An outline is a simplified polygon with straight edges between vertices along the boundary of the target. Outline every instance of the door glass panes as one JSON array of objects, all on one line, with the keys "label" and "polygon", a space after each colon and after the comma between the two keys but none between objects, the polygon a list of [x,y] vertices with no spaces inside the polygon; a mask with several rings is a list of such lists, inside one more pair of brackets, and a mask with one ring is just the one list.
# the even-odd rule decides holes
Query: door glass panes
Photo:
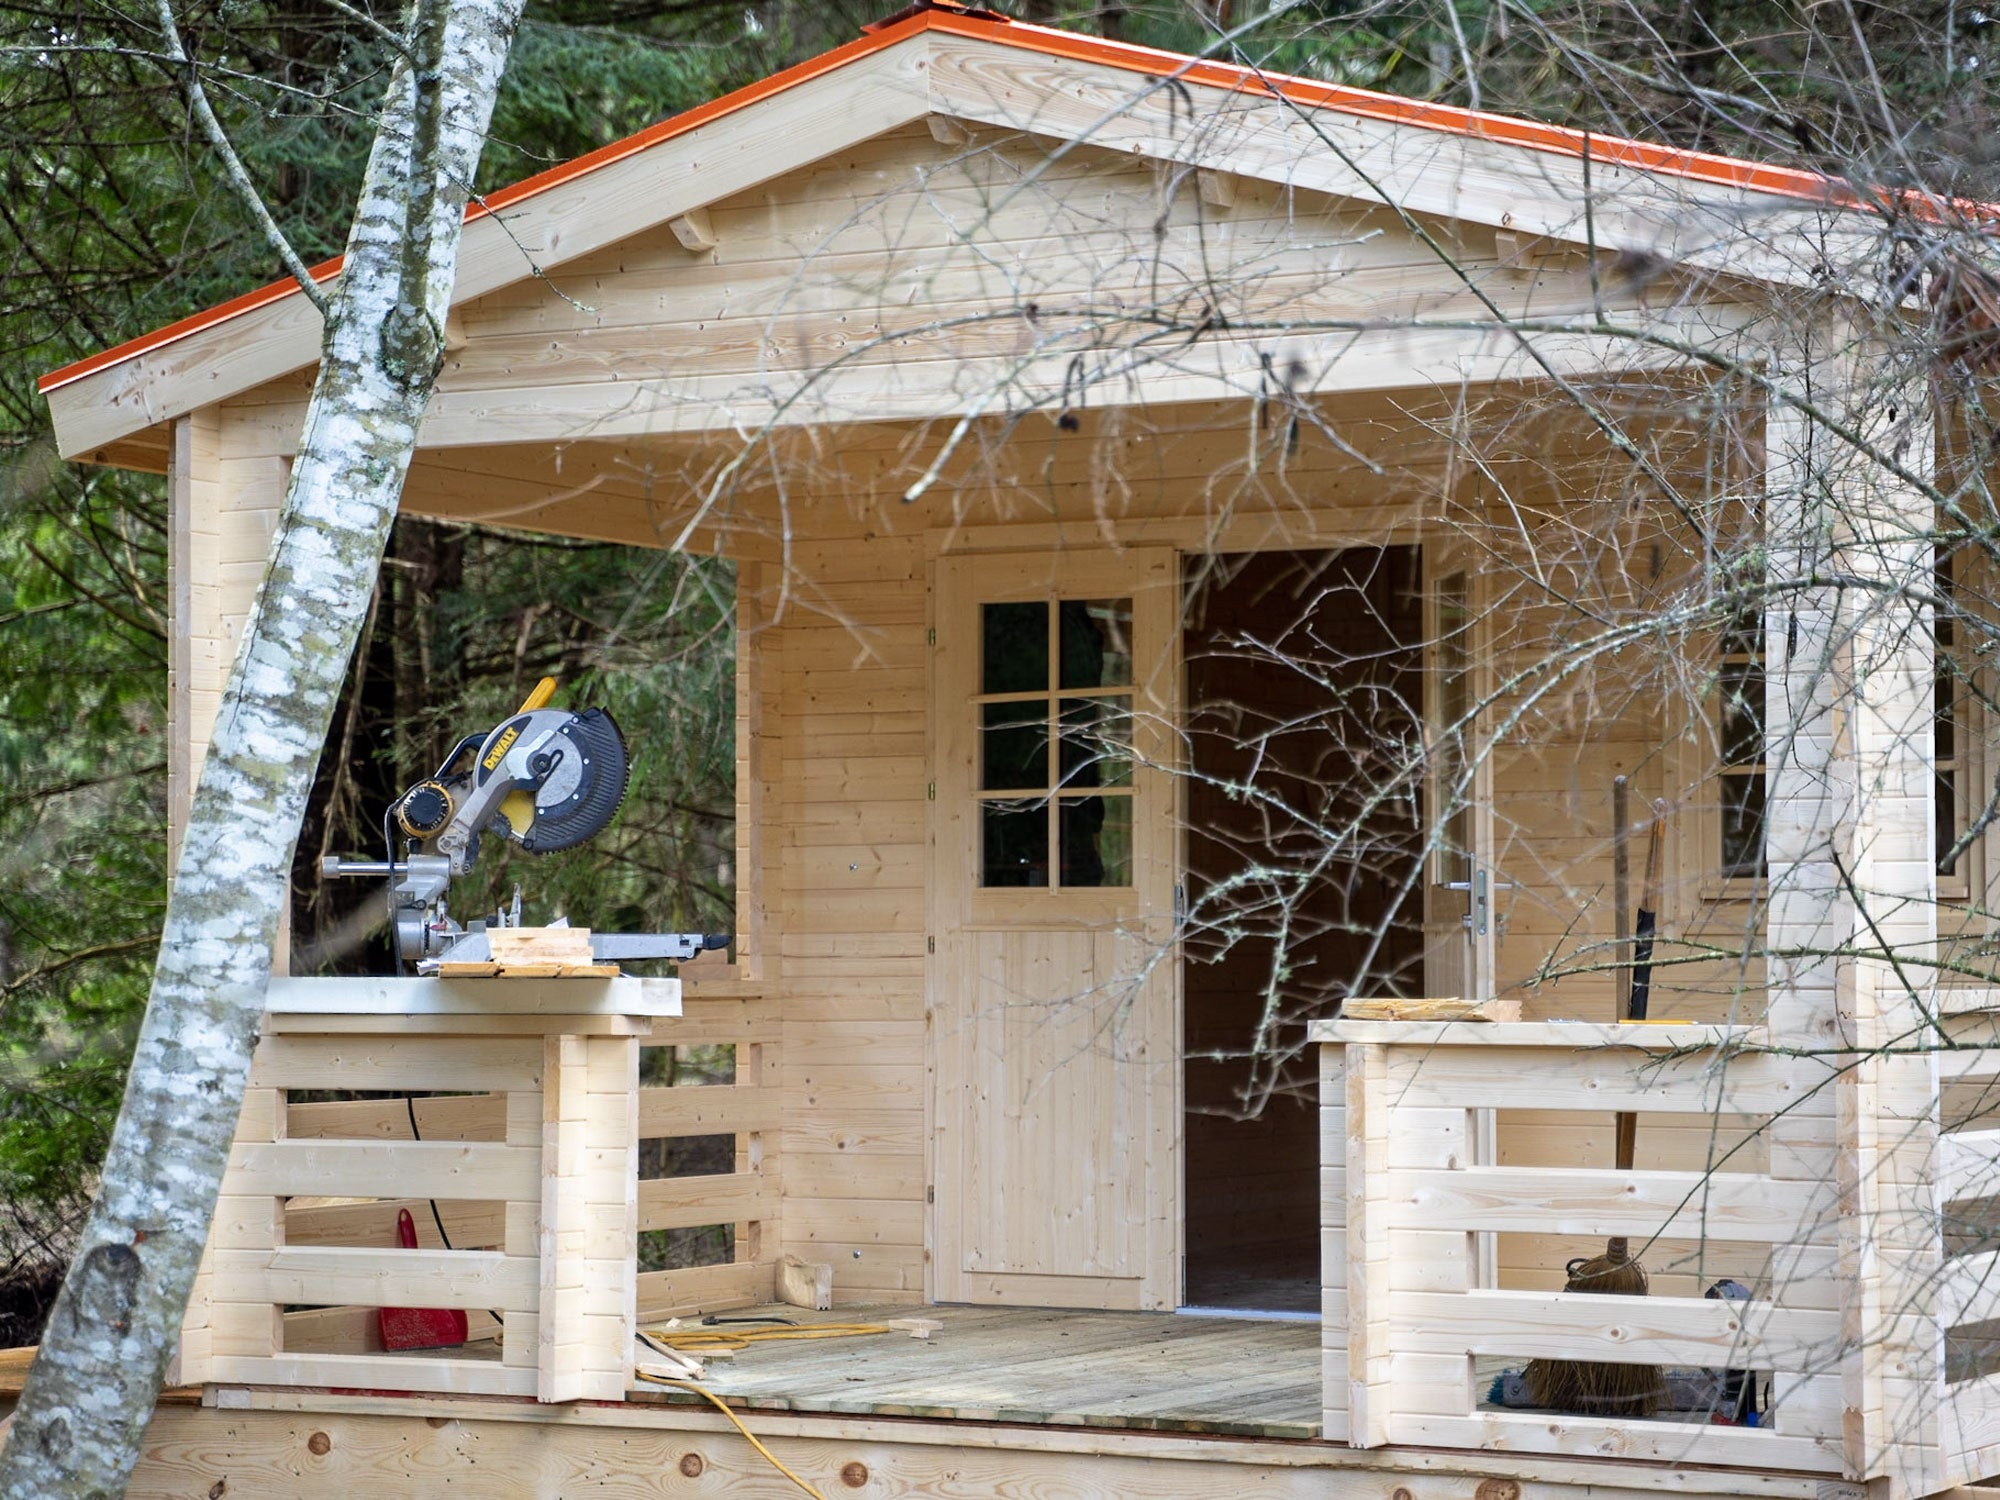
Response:
[{"label": "door glass panes", "polygon": [[983,801],[981,808],[981,885],[989,887],[1046,887],[1049,882],[1049,858],[1048,817],[1044,802]]},{"label": "door glass panes", "polygon": [[1132,783],[1130,698],[1123,696],[1061,699],[1059,773],[1063,788],[1128,786]]},{"label": "door glass panes", "polygon": [[1040,790],[1048,786],[1048,724],[1041,700],[1022,702],[990,702],[982,705],[981,763],[981,790]]},{"label": "door glass panes", "polygon": [[1046,888],[1130,887],[1133,883],[1133,690],[1132,600],[1117,598],[995,602],[981,605],[980,689],[974,707],[979,722],[980,878],[983,887]]},{"label": "door glass panes", "polygon": [[1130,686],[1132,663],[1131,640],[1132,611],[1130,599],[1110,600],[1071,600],[1060,603],[1061,688],[1082,688]]},{"label": "door glass panes", "polygon": [[1066,886],[1122,887],[1131,885],[1132,802],[1129,797],[1095,797],[1061,798],[1061,883]]},{"label": "door glass panes", "polygon": [[981,693],[988,694],[1045,690],[1048,681],[1048,611],[1045,603],[993,603],[982,606],[982,646]]}]

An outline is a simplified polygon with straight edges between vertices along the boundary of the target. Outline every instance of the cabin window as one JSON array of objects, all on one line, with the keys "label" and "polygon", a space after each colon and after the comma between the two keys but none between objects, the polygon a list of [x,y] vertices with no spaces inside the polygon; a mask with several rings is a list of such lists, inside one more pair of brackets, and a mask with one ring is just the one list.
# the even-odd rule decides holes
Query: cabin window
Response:
[{"label": "cabin window", "polygon": [[[1721,633],[1717,717],[1720,793],[1716,807],[1719,874],[1728,879],[1757,879],[1765,875],[1766,738],[1764,632],[1760,616],[1754,608],[1738,612]],[[1941,897],[1963,899],[1967,892],[1970,851],[1953,859],[1953,851],[1970,821],[1967,756],[1974,737],[1967,729],[1976,704],[1960,618],[1964,598],[1958,583],[1964,550],[1941,540],[1935,547],[1934,698],[1933,718],[1935,786],[1933,843]]]},{"label": "cabin window", "polygon": [[1435,670],[1434,729],[1436,748],[1432,785],[1433,819],[1439,830],[1434,856],[1436,885],[1470,891],[1473,878],[1472,808],[1466,794],[1470,781],[1468,729],[1474,708],[1470,644],[1473,622],[1468,574],[1458,570],[1438,580],[1435,586],[1435,637],[1432,652]]},{"label": "cabin window", "polygon": [[1934,551],[1935,643],[1934,683],[1935,845],[1940,896],[1964,900],[1970,892],[1973,856],[1971,848],[1954,857],[1953,852],[1971,822],[1974,773],[1969,760],[1976,746],[1977,695],[1972,675],[1976,637],[1964,624],[1968,595],[1962,586],[1973,555],[1968,548],[1940,539]]},{"label": "cabin window", "polygon": [[985,603],[981,608],[981,666],[976,708],[979,725],[980,883],[987,887],[1042,888],[1125,887],[1132,885],[1133,763],[1132,600],[1121,598]]},{"label": "cabin window", "polygon": [[1729,879],[1760,878],[1765,872],[1764,832],[1766,793],[1764,632],[1760,613],[1754,606],[1736,611],[1720,636],[1720,654],[1718,743],[1720,748],[1719,846],[1721,874]]}]

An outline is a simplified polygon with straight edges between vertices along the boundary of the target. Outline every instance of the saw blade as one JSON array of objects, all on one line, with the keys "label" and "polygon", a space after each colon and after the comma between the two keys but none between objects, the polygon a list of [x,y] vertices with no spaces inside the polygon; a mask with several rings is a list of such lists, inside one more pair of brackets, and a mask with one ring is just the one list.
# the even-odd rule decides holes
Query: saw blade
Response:
[{"label": "saw blade", "polygon": [[553,741],[543,748],[560,752],[558,761],[534,795],[533,820],[521,839],[521,846],[530,853],[549,853],[572,847],[599,833],[613,818],[626,792],[630,768],[625,743],[612,717],[603,710],[591,709],[573,716],[556,731]]}]

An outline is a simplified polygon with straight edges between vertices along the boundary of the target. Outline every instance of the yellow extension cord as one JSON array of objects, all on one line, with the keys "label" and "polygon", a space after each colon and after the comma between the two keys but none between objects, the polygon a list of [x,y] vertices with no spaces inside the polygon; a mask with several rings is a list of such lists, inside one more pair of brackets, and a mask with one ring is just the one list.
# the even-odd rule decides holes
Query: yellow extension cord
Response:
[{"label": "yellow extension cord", "polygon": [[[696,1357],[718,1351],[737,1352],[756,1343],[798,1341],[880,1335],[892,1332],[886,1324],[816,1324],[727,1332],[713,1328],[641,1330],[641,1336],[649,1345]],[[824,1500],[822,1493],[778,1459],[720,1397],[696,1381],[641,1372],[639,1379],[692,1392],[713,1405],[772,1467],[814,1500]]]}]

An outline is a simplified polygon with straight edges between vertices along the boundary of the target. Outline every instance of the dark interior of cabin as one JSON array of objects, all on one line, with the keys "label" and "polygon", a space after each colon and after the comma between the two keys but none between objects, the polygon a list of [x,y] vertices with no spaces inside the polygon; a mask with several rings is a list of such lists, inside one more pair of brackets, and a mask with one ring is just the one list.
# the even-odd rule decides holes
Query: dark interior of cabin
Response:
[{"label": "dark interior of cabin", "polygon": [[1319,1311],[1317,1059],[1303,1045],[1306,1022],[1333,1015],[1348,994],[1419,994],[1422,968],[1421,782],[1403,768],[1417,765],[1423,711],[1421,562],[1416,546],[1201,557],[1189,564],[1184,633],[1189,757],[1184,1018],[1187,1306],[1306,1313]]}]

